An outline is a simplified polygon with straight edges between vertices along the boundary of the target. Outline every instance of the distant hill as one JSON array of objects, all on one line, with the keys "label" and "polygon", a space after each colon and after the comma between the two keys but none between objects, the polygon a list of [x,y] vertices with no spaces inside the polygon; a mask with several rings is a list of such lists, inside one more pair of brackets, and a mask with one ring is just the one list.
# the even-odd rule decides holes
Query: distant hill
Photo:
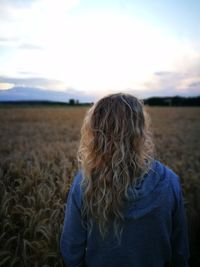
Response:
[{"label": "distant hill", "polygon": [[[76,91],[78,90],[71,89],[64,91],[56,91],[40,89],[36,88],[20,87],[15,87],[8,90],[0,90],[0,103],[9,104],[15,103],[16,104],[39,105],[49,104],[47,105],[66,103],[74,105],[79,105],[82,103],[92,103],[94,100],[94,96],[90,96],[85,94],[81,91]],[[200,96],[194,97],[168,96],[170,97],[151,97],[144,99],[144,104],[151,106],[200,106]]]},{"label": "distant hill", "polygon": [[9,101],[43,101],[64,102],[68,102],[70,98],[71,99],[77,99],[81,102],[91,102],[93,101],[93,97],[85,94],[79,91],[78,91],[71,89],[67,91],[56,91],[40,89],[36,88],[22,87],[14,87],[14,88],[6,90],[0,90],[0,102]]}]

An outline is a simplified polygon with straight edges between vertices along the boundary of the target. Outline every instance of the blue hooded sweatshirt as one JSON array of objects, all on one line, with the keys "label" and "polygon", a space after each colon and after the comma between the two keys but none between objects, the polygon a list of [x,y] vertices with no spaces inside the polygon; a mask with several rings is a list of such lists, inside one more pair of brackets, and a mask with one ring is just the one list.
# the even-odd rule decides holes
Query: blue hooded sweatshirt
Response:
[{"label": "blue hooded sweatshirt", "polygon": [[133,187],[130,186],[128,193],[129,197],[124,208],[124,216],[125,220],[120,245],[117,241],[116,237],[112,234],[107,239],[103,240],[99,232],[98,228],[95,224],[90,235],[82,222],[81,213],[81,208],[83,204],[82,195],[82,190],[80,184],[83,177],[82,171],[79,171],[75,177],[69,193],[66,206],[64,223],[61,235],[60,246],[62,256],[67,267],[160,267],[169,266],[170,263],[177,267],[188,267],[189,253],[188,230],[186,216],[184,207],[182,191],[179,177],[169,168],[157,160],[154,160],[148,173],[146,173],[137,185]]}]

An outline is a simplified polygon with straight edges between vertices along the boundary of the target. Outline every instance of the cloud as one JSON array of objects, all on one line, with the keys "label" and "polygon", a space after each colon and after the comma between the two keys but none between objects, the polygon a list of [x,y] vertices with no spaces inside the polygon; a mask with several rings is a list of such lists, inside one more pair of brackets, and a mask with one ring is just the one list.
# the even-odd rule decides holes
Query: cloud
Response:
[{"label": "cloud", "polygon": [[14,84],[12,83],[1,83],[0,81],[0,90],[6,90],[10,89],[14,87]]},{"label": "cloud", "polygon": [[14,48],[28,50],[40,50],[44,48],[42,46],[37,44],[24,42],[24,40],[22,37],[21,39],[16,37],[0,37],[0,45],[1,47],[10,48]]},{"label": "cloud", "polygon": [[28,10],[28,9],[35,0],[25,0],[27,1],[21,0],[4,0],[0,1],[0,15],[1,13],[0,21],[6,23],[10,23],[14,22],[17,13],[22,10]]},{"label": "cloud", "polygon": [[42,47],[38,45],[31,44],[27,43],[23,43],[19,45],[18,48],[22,49],[35,50],[35,49],[38,50],[42,49]]},{"label": "cloud", "polygon": [[0,81],[2,88],[3,86],[3,84],[13,84],[13,87],[33,87],[42,89],[59,90],[63,91],[67,89],[67,87],[65,83],[61,81],[53,79],[51,79],[40,77],[16,77],[0,76]]},{"label": "cloud", "polygon": [[10,42],[15,41],[13,42],[18,41],[19,41],[19,39],[15,37],[0,37],[0,42],[5,43],[3,42],[7,43],[5,42]]},{"label": "cloud", "polygon": [[196,82],[189,85],[188,87],[191,93],[192,92],[194,93],[192,94],[199,95],[200,95],[200,81],[198,82]]},{"label": "cloud", "polygon": [[4,0],[0,2],[0,22],[1,26],[0,31],[0,44],[6,46],[13,46],[21,48],[29,49],[33,49],[33,47],[40,47],[42,42],[43,42],[48,34],[52,33],[52,38],[56,31],[60,31],[57,26],[61,26],[67,14],[67,12],[79,4],[79,0],[25,0]]},{"label": "cloud", "polygon": [[8,48],[17,47],[19,44],[21,40],[20,39],[20,38],[12,36],[3,36],[5,37],[0,36],[0,46],[3,47]]},{"label": "cloud", "polygon": [[20,8],[28,7],[32,4],[31,3],[35,1],[36,0],[25,0],[27,1],[21,0],[5,0],[3,1],[2,1],[0,6],[15,7]]},{"label": "cloud", "polygon": [[38,77],[39,76],[38,73],[29,71],[20,71],[18,72],[19,76],[28,77]]},{"label": "cloud", "polygon": [[170,76],[170,77],[178,74],[178,73],[170,71],[157,71],[159,72],[154,72],[154,75],[160,77],[165,77],[163,78],[168,77]]},{"label": "cloud", "polygon": [[149,77],[149,80],[144,83],[145,87],[151,92],[151,94],[162,96],[173,95],[178,95],[189,96],[200,95],[200,77],[198,74],[198,69],[191,67],[193,66],[188,66],[188,70],[185,70],[185,72],[171,71],[162,71],[153,73],[151,77]]},{"label": "cloud", "polygon": [[191,87],[195,87],[196,89],[196,87],[200,88],[200,80],[199,82],[195,82],[190,84],[189,86]]}]

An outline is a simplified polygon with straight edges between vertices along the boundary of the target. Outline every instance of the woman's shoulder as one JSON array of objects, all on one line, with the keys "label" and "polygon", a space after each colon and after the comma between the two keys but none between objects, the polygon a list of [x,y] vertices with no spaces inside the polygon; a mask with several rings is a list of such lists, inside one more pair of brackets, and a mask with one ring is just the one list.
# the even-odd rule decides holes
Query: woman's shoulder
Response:
[{"label": "woman's shoulder", "polygon": [[163,176],[178,176],[172,168],[166,164],[157,159],[154,159],[152,162],[150,170],[154,171],[158,173]]},{"label": "woman's shoulder", "polygon": [[179,175],[169,166],[167,164],[160,162],[162,161],[156,160],[155,161],[156,167],[162,175],[168,182],[176,193],[178,191],[180,190],[181,182]]}]

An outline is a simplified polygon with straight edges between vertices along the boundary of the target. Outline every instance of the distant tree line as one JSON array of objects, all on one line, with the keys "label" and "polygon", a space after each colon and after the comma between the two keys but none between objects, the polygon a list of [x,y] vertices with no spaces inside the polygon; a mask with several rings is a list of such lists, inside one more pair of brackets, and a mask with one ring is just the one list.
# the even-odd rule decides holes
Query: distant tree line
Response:
[{"label": "distant tree line", "polygon": [[79,100],[75,99],[77,100],[73,99],[69,99],[69,103],[68,101],[69,105],[78,105],[79,104]]},{"label": "distant tree line", "polygon": [[194,97],[184,97],[176,96],[174,97],[151,97],[146,99],[142,99],[144,100],[144,104],[151,106],[200,106],[200,96]]},{"label": "distant tree line", "polygon": [[[200,96],[194,97],[187,97],[175,96],[173,97],[151,97],[146,99],[142,99],[144,100],[144,104],[151,106],[200,106]],[[79,100],[71,99],[70,98],[68,104],[73,106],[74,105],[82,105],[83,103],[81,103],[79,103]],[[88,104],[88,105],[93,103],[84,103],[84,104]]]},{"label": "distant tree line", "polygon": [[82,106],[87,105],[85,106],[90,105],[94,104],[92,103],[94,102],[80,102],[78,101],[80,100],[76,99],[71,98],[71,100],[70,98],[67,104],[71,106]]},{"label": "distant tree line", "polygon": [[[145,99],[143,99],[145,105],[154,106],[200,106],[200,96],[194,97],[186,97],[177,96],[173,97],[152,97]],[[92,102],[80,102],[78,101],[80,100],[72,98],[65,102],[52,101],[42,100],[18,101],[0,101],[0,105],[3,106],[7,105],[24,106],[90,106],[94,103]]]},{"label": "distant tree line", "polygon": [[80,104],[79,100],[71,99],[68,100],[70,101],[62,102],[57,101],[39,100],[26,100],[8,101],[0,101],[0,106],[20,106],[18,107],[25,106],[33,106],[31,107],[38,106],[56,106],[54,107],[61,106],[89,106],[93,104],[93,102],[81,102]]}]

